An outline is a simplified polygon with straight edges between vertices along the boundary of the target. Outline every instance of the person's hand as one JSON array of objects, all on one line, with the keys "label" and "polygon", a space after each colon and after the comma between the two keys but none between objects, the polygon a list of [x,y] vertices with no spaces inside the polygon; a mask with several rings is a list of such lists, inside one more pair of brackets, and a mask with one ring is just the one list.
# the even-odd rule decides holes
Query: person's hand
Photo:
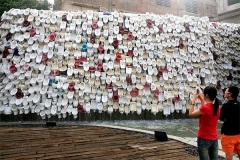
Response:
[{"label": "person's hand", "polygon": [[192,103],[193,105],[198,97],[198,94],[195,93],[192,98]]},{"label": "person's hand", "polygon": [[204,100],[203,96],[205,95],[202,94],[198,94],[198,97],[200,100]]},{"label": "person's hand", "polygon": [[201,93],[200,92],[199,89],[196,89],[196,93],[197,95]]}]

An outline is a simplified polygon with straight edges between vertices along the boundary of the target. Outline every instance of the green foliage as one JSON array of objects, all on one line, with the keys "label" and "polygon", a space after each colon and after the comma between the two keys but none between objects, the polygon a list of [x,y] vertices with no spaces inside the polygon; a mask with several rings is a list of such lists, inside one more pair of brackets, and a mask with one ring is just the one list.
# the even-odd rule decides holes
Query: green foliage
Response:
[{"label": "green foliage", "polygon": [[7,11],[11,9],[12,8],[24,9],[29,8],[41,10],[41,9],[45,10],[49,9],[49,4],[47,0],[0,0],[0,16],[5,12],[3,11]]}]

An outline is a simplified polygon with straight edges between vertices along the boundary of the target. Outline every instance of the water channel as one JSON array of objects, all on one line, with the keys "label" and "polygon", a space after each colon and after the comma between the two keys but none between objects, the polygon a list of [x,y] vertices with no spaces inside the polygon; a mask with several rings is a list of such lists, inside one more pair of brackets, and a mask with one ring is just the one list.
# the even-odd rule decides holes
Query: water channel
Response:
[{"label": "water channel", "polygon": [[[198,123],[198,119],[194,118],[195,119],[181,119],[161,120],[136,120],[116,121],[100,121],[88,122],[91,124],[95,124],[110,125],[126,127],[138,129],[140,129],[152,131],[165,131],[167,134],[176,136],[181,137],[191,138],[195,138],[197,135],[198,128],[199,124]],[[218,130],[218,131],[220,135],[220,130],[222,125],[220,121],[217,126]]]}]

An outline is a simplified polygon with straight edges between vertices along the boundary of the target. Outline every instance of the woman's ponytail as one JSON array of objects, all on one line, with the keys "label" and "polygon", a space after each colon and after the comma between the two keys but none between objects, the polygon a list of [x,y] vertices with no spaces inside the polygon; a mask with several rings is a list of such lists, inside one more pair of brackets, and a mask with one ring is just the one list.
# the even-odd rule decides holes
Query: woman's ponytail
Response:
[{"label": "woman's ponytail", "polygon": [[214,110],[213,114],[214,116],[218,114],[217,113],[219,108],[219,100],[216,98],[215,98],[213,106],[213,112]]}]

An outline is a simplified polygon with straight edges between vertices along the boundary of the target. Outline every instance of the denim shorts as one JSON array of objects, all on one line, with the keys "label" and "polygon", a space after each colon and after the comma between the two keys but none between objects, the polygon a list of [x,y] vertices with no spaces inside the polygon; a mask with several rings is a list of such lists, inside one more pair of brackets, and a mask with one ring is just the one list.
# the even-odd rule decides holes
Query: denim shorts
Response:
[{"label": "denim shorts", "polygon": [[197,141],[199,157],[200,157],[200,160],[218,160],[218,140],[208,140],[200,138],[198,138]]}]

